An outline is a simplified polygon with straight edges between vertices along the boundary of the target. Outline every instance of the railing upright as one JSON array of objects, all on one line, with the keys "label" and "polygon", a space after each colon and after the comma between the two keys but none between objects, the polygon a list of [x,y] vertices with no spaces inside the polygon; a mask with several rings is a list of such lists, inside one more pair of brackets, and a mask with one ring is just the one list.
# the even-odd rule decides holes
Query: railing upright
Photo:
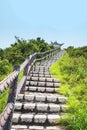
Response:
[{"label": "railing upright", "polygon": [[[21,66],[16,66],[14,67],[14,71],[6,78],[2,81],[0,83],[0,94],[4,92],[5,88],[7,88],[9,85],[10,89],[9,87],[9,92],[8,99],[6,107],[3,112],[0,116],[0,130],[9,130],[11,129],[12,119],[13,114],[14,110],[14,106],[16,98],[19,93],[24,93],[26,79],[29,74],[32,69],[33,66],[36,61],[41,61],[54,55],[59,50],[57,49],[53,49],[48,51],[40,53],[35,53],[31,55],[27,58],[26,59]],[[24,69],[23,77],[22,78],[20,82],[21,83],[18,83],[18,79],[19,73]],[[39,59],[35,58],[38,57],[39,57]]]},{"label": "railing upright", "polygon": [[[18,80],[18,74],[13,81],[10,87],[9,92],[7,104],[10,104],[8,103],[13,104],[13,108],[5,124],[3,128],[3,130],[10,130],[11,128],[12,118],[14,109],[14,105],[15,101],[17,88]],[[20,68],[19,66],[15,66],[13,71],[17,71],[19,74]]]}]

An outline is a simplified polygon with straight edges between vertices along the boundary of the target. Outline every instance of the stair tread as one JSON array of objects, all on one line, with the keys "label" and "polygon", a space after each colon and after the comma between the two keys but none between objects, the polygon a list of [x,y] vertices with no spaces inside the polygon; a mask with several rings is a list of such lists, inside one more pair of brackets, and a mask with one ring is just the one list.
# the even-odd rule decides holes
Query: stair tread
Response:
[{"label": "stair tread", "polygon": [[31,103],[27,103],[23,102],[25,103],[20,103],[16,102],[15,105],[15,111],[21,111],[22,109],[22,113],[26,113],[29,112],[27,113],[32,112],[38,113],[36,112],[40,113],[41,112],[51,113],[53,112],[54,113],[61,112],[62,111],[63,112],[64,111],[65,113],[66,105],[57,104],[51,103],[44,103],[38,102],[40,103],[35,103],[29,102]]},{"label": "stair tread", "polygon": [[45,92],[52,93],[56,93],[56,91],[60,88],[48,87],[42,87],[38,86],[40,87],[36,86],[26,86],[25,89],[26,93],[27,91],[32,92],[41,92],[41,93]]},{"label": "stair tread", "polygon": [[41,77],[48,77],[49,78],[53,76],[45,74],[41,74],[37,73],[39,74],[30,74],[30,76],[38,77],[36,76]]},{"label": "stair tread", "polygon": [[13,116],[13,123],[19,124],[26,123],[24,124],[30,123],[34,123],[39,124],[37,123],[43,124],[44,122],[44,124],[48,122],[51,124],[51,123],[55,124],[55,121],[61,118],[62,117],[58,114],[35,114],[27,113],[25,114],[21,113],[23,114],[19,113],[14,113]]},{"label": "stair tread", "polygon": [[56,126],[46,126],[46,127],[38,125],[31,125],[27,127],[26,125],[13,125],[11,130],[18,130],[16,129],[21,130],[64,130],[60,127]]},{"label": "stair tread", "polygon": [[28,101],[33,102],[31,101],[40,102],[54,102],[61,103],[65,103],[67,99],[65,96],[59,94],[53,93],[54,94],[50,93],[46,93],[36,92],[25,92],[25,96],[24,94],[19,94],[17,97],[17,101],[22,101],[20,102],[24,101],[22,102],[26,101],[30,102]]},{"label": "stair tread", "polygon": [[43,87],[56,87],[56,88],[60,86],[62,84],[58,82],[59,83],[51,82],[47,82],[35,81],[26,81],[26,86],[36,86],[40,87],[38,86]]},{"label": "stair tread", "polygon": [[66,112],[67,105],[66,107],[65,103],[67,99],[66,97],[60,94],[56,94],[57,88],[58,90],[61,84],[59,79],[53,78],[49,71],[50,65],[56,61],[57,60],[58,60],[61,54],[59,54],[61,53],[57,54],[51,58],[47,60],[41,62],[39,66],[33,66],[32,70],[27,78],[25,87],[25,91],[24,94],[18,94],[15,105],[15,110],[13,116],[13,122],[12,129],[10,130],[64,130],[60,127],[57,127],[56,124],[58,119],[62,118],[64,112]]},{"label": "stair tread", "polygon": [[61,80],[54,78],[50,78],[52,77],[48,78],[44,77],[45,78],[40,77],[28,76],[27,75],[27,80],[35,81],[39,81],[37,80],[41,81],[52,82],[59,83],[60,81]]}]

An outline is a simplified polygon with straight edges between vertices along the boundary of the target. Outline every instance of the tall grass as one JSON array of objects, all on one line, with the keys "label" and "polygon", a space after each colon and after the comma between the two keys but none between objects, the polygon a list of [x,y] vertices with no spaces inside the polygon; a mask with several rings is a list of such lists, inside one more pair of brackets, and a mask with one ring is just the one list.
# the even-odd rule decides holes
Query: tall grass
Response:
[{"label": "tall grass", "polygon": [[2,113],[7,103],[8,96],[9,88],[7,88],[0,96],[0,115]]},{"label": "tall grass", "polygon": [[[58,88],[58,93],[60,93],[68,97],[68,103],[67,101],[68,107],[68,108],[66,116],[62,119],[61,123],[63,123],[63,125],[66,125],[66,129],[69,130],[87,130],[87,59],[83,56],[85,55],[77,56],[73,56],[69,55],[69,52],[65,54],[61,59],[51,66],[50,71],[53,74],[61,80],[62,84],[60,88],[59,90]],[[80,52],[78,48],[79,54]],[[81,48],[80,49],[82,52]],[[74,54],[74,49],[73,52]]]},{"label": "tall grass", "polygon": [[[2,113],[6,106],[8,98],[9,90],[9,86],[0,96],[0,115]],[[18,80],[19,83],[20,81],[21,80],[23,76],[24,70],[22,70],[19,75]]]}]

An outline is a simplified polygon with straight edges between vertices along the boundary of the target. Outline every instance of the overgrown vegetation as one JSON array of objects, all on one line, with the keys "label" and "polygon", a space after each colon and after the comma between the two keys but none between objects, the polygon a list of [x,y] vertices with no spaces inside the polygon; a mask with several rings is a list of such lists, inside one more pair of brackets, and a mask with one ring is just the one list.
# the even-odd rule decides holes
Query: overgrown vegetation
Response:
[{"label": "overgrown vegetation", "polygon": [[1,80],[6,76],[12,71],[13,66],[18,65],[19,65],[24,61],[26,57],[33,53],[38,52],[42,52],[48,50],[53,49],[53,46],[49,44],[39,37],[36,39],[27,40],[19,39],[19,38],[15,36],[16,40],[17,41],[13,44],[11,44],[11,47],[4,49],[0,49],[0,80]]},{"label": "overgrown vegetation", "polygon": [[4,108],[5,108],[5,107],[7,103],[8,96],[9,88],[7,88],[0,96],[0,113],[2,113]]},{"label": "overgrown vegetation", "polygon": [[51,70],[50,68],[51,73],[55,75],[55,77],[57,77],[61,79],[62,84],[58,92],[68,97],[68,103],[67,101],[68,107],[66,116],[62,119],[61,123],[66,126],[66,129],[69,130],[87,130],[87,46],[84,47],[79,48],[69,47],[68,47],[65,54],[61,59],[51,66]]},{"label": "overgrown vegetation", "polygon": [[0,81],[6,77],[12,70],[12,66],[9,62],[8,59],[3,59],[1,60],[0,58]]},{"label": "overgrown vegetation", "polygon": [[[15,65],[19,65],[24,61],[26,57],[33,53],[37,52],[41,52],[46,51],[54,48],[53,47],[53,46],[49,44],[39,37],[36,39],[27,40],[19,39],[18,37],[14,37],[16,38],[16,42],[13,44],[11,44],[11,47],[4,49],[0,49],[0,81],[4,79],[8,74],[12,72],[13,68]],[[6,89],[6,91],[0,95],[0,113],[2,112],[6,105],[8,94],[8,89]],[[25,71],[22,71],[19,76],[18,82],[19,81],[22,79],[23,73]]]}]

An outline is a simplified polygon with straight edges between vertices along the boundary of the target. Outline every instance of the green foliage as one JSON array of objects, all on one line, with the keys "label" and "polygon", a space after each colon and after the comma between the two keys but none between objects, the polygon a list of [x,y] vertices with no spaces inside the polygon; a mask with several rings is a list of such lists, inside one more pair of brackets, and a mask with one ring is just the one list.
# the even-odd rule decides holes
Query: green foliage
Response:
[{"label": "green foliage", "polygon": [[25,70],[22,70],[19,75],[18,78],[18,82],[20,82],[23,77],[24,71]]},{"label": "green foliage", "polygon": [[74,57],[78,57],[82,56],[87,59],[87,46],[82,47],[78,48],[75,48],[71,46],[67,48],[67,51],[69,55],[70,56]]},{"label": "green foliage", "polygon": [[16,40],[17,41],[13,44],[11,44],[11,47],[7,48],[4,50],[1,49],[0,52],[2,54],[1,57],[2,58],[8,59],[9,61],[12,65],[17,65],[22,63],[26,57],[33,53],[38,52],[42,52],[48,50],[53,49],[53,46],[47,43],[42,39],[38,37],[37,39],[33,39],[29,40],[25,41],[27,40],[19,39],[19,38],[15,36]]},{"label": "green foliage", "polygon": [[0,96],[0,115],[2,113],[4,108],[5,108],[7,101],[9,89],[7,88]]},{"label": "green foliage", "polygon": [[[26,57],[33,53],[37,52],[41,52],[46,51],[54,48],[53,47],[53,46],[49,44],[39,37],[36,39],[27,40],[27,41],[23,39],[19,39],[19,38],[15,36],[16,40],[17,41],[13,44],[11,44],[11,47],[4,49],[4,50],[0,48],[0,81],[4,79],[8,74],[12,72],[13,68],[15,65],[19,65],[24,61]],[[7,89],[1,96],[0,94],[0,114],[5,107],[7,99],[8,91]],[[18,82],[19,81],[20,81],[23,76],[23,72],[25,71],[22,71],[19,76]]]},{"label": "green foliage", "polygon": [[11,44],[11,47],[7,48],[3,50],[4,49],[0,49],[0,80],[1,80],[6,76],[12,71],[12,66],[19,65],[24,61],[26,57],[33,53],[38,52],[40,52],[48,50],[53,49],[53,46],[45,42],[45,40],[44,40],[39,37],[36,39],[26,40],[28,41],[21,39],[19,39],[19,38],[15,36],[16,40],[17,41],[13,44]]},{"label": "green foliage", "polygon": [[67,103],[69,107],[68,106],[67,114],[64,119],[62,119],[61,123],[64,125],[66,125],[66,129],[69,130],[87,130],[87,46],[85,47],[80,48],[68,47],[66,51],[67,51],[63,57],[58,61],[54,64],[51,66],[50,70],[52,74],[55,74],[55,77],[59,77],[61,80],[62,84],[59,90],[58,89],[58,93],[60,93],[68,97],[68,101]]},{"label": "green foliage", "polygon": [[12,66],[7,59],[3,59],[5,60],[0,60],[0,81],[8,75],[12,70]]}]

